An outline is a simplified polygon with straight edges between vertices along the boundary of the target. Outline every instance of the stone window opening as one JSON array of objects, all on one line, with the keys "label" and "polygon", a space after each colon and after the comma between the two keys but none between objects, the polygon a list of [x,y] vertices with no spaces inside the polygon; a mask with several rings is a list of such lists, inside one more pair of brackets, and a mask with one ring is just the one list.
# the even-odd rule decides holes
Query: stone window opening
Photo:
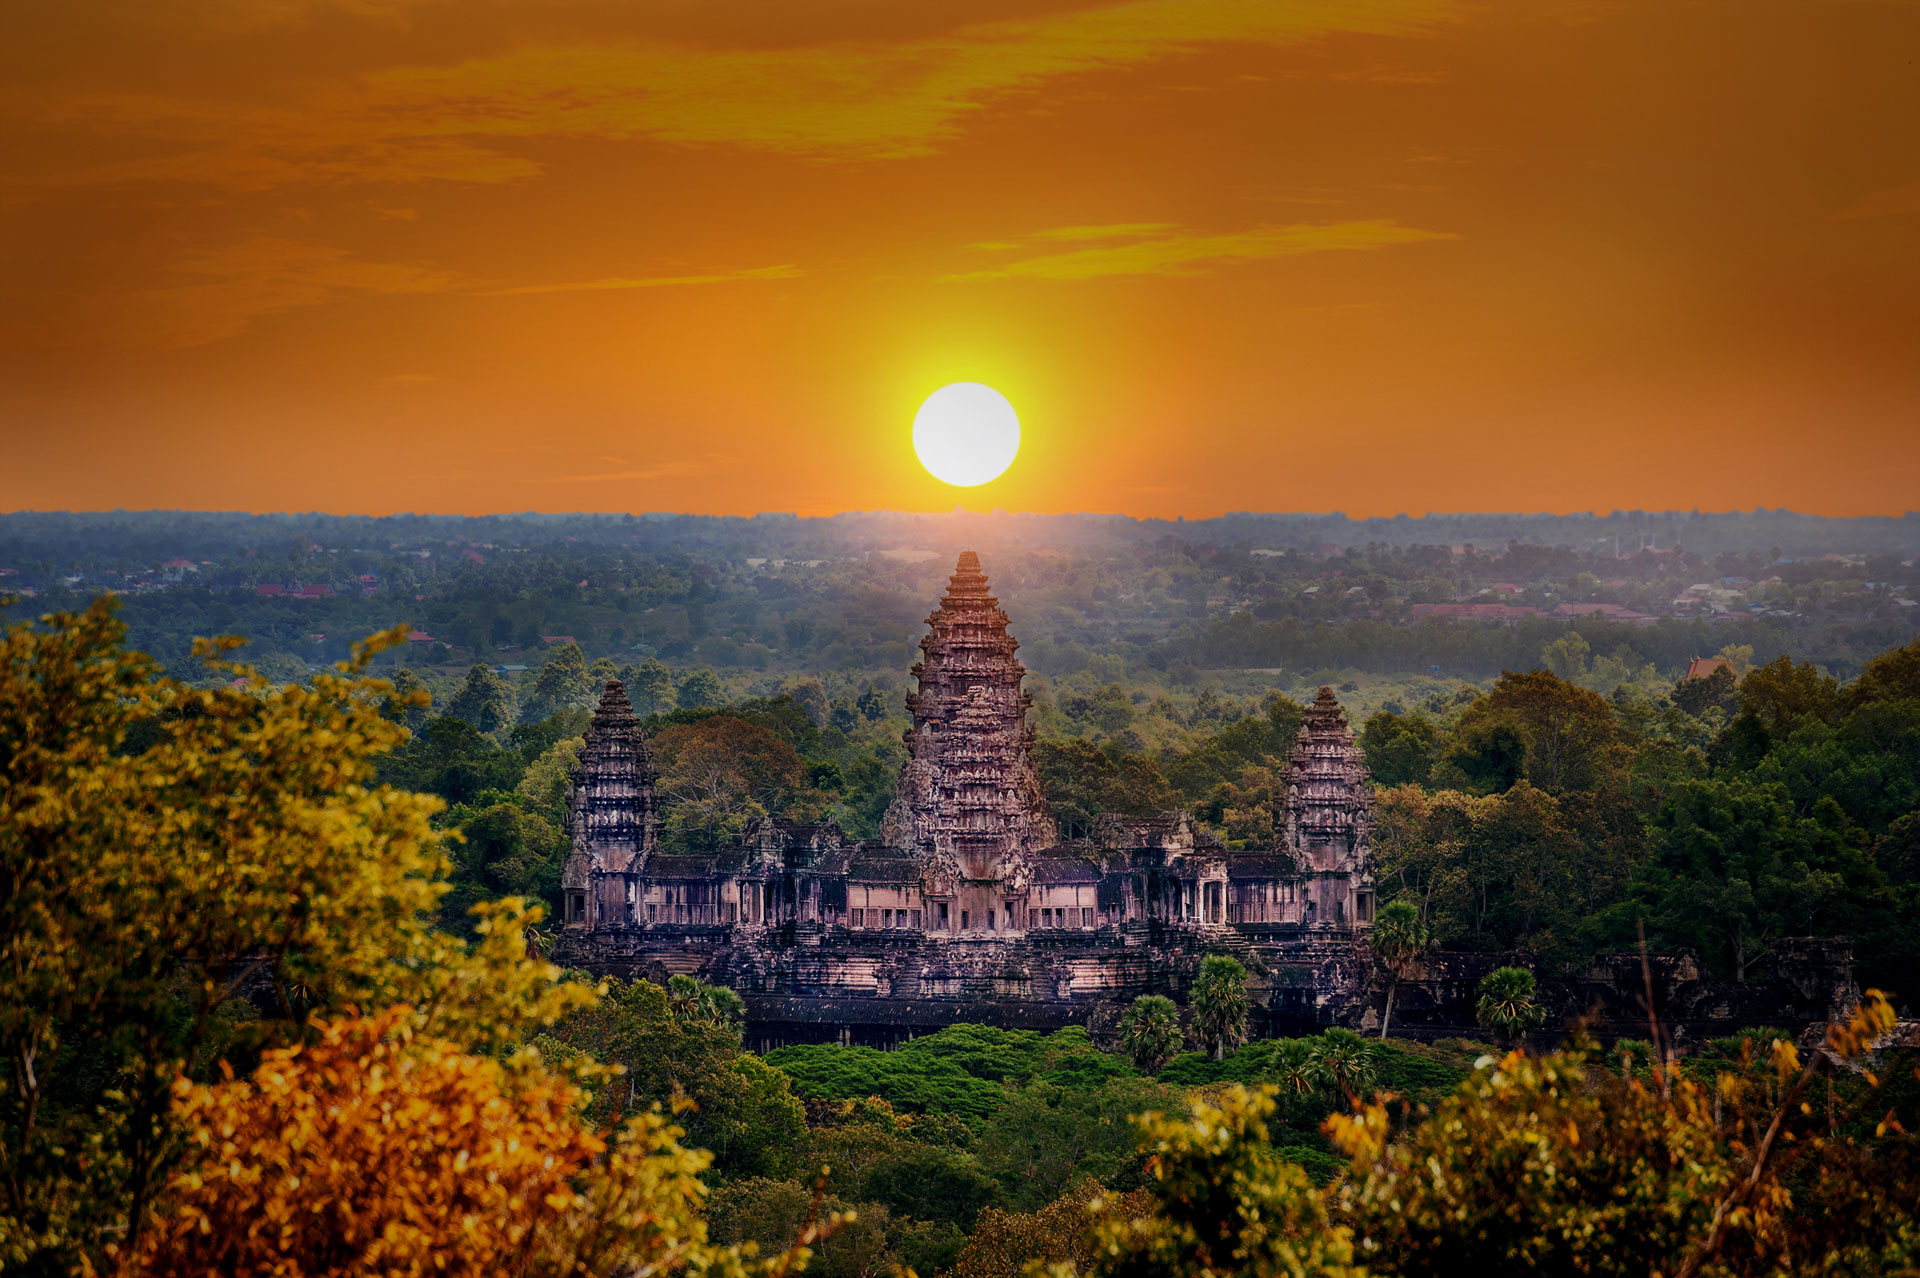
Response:
[{"label": "stone window opening", "polygon": [[970,918],[969,911],[964,909],[960,912],[961,930],[967,930],[970,926]]},{"label": "stone window opening", "polygon": [[1081,907],[1081,919],[1083,928],[1092,928],[1094,925],[1094,910],[1090,907]]},{"label": "stone window opening", "polygon": [[851,927],[858,929],[864,927],[864,909],[856,907],[851,910]]},{"label": "stone window opening", "polygon": [[949,905],[943,901],[937,905],[938,928],[943,931],[950,930]]}]

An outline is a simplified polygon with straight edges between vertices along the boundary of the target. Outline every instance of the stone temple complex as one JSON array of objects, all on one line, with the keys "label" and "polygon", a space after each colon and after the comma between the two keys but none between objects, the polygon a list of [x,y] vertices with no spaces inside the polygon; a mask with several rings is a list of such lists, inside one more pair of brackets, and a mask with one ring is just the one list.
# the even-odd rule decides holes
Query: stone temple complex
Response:
[{"label": "stone temple complex", "polygon": [[[1255,1034],[1304,1033],[1329,1024],[1377,1027],[1381,992],[1365,942],[1376,912],[1370,779],[1340,707],[1326,687],[1308,708],[1284,766],[1273,848],[1230,850],[1184,811],[1144,819],[1101,816],[1087,839],[1063,839],[1047,807],[1035,767],[1017,646],[975,554],[963,553],[921,645],[906,762],[877,840],[850,841],[837,826],[763,819],[734,844],[692,854],[667,850],[646,737],[620,683],[608,684],[571,775],[562,925],[552,957],[573,967],[661,980],[680,972],[736,989],[746,1003],[751,1046],[834,1039],[884,1045],[961,1020],[1044,1030],[1079,1022],[1104,1035],[1136,995],[1159,992],[1184,1003],[1203,957],[1230,953],[1247,966]],[[1541,984],[1551,1023],[1642,1036],[1649,1005],[1676,1038],[1707,1038],[1752,1025],[1800,1026],[1845,1012],[1858,997],[1845,939],[1782,940],[1770,984],[1711,981],[1690,953],[1605,955]],[[1494,968],[1529,955],[1427,952],[1398,987],[1394,1025],[1401,1034],[1473,1033],[1477,981]]]},{"label": "stone temple complex", "polygon": [[572,776],[562,934],[555,957],[588,970],[655,976],[686,972],[740,992],[760,1043],[836,1037],[884,1042],[962,1019],[1044,1029],[1073,1021],[1107,1024],[1138,993],[1183,994],[1206,953],[1235,953],[1254,973],[1260,1023],[1335,1021],[1360,992],[1365,964],[1356,945],[1375,912],[1368,775],[1339,706],[1325,687],[1308,711],[1287,763],[1275,848],[1231,851],[1183,811],[1145,819],[1100,817],[1089,839],[1062,840],[1042,795],[1016,643],[974,552],[963,553],[921,645],[906,762],[878,840],[851,841],[831,821],[811,826],[766,818],[732,846],[687,855],[662,848],[655,778],[641,725],[619,683],[608,684]]}]

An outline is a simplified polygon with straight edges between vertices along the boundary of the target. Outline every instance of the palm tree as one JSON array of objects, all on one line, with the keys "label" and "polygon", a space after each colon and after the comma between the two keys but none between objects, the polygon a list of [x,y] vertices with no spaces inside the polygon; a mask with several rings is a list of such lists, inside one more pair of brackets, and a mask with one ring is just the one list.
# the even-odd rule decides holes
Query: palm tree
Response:
[{"label": "palm tree", "polygon": [[669,978],[665,987],[670,1011],[677,1019],[686,1020],[692,1016],[699,999],[702,984],[695,978],[685,974],[675,974]]},{"label": "palm tree", "polygon": [[693,977],[678,973],[669,979],[666,988],[670,1011],[679,1022],[688,1025],[704,1025],[739,1030],[745,1021],[745,1006],[743,1001],[731,988],[703,984]]},{"label": "palm tree", "polygon": [[1183,1044],[1178,1009],[1171,999],[1158,995],[1138,996],[1119,1021],[1121,1048],[1136,1067],[1147,1073],[1155,1073],[1178,1053]]},{"label": "palm tree", "polygon": [[1386,979],[1387,997],[1379,1036],[1382,1040],[1387,1036],[1397,988],[1428,943],[1429,933],[1415,906],[1407,901],[1394,901],[1380,909],[1369,938],[1370,948]]},{"label": "palm tree", "polygon": [[1373,1090],[1377,1077],[1377,1067],[1374,1050],[1360,1035],[1342,1028],[1330,1028],[1311,1049],[1311,1066],[1319,1084],[1331,1091],[1350,1096],[1365,1096]]},{"label": "palm tree", "polygon": [[745,1003],[736,992],[725,986],[702,986],[693,1013],[693,1018],[703,1023],[738,1031],[743,1027],[746,1015]]},{"label": "palm tree", "polygon": [[1230,956],[1212,955],[1204,959],[1191,996],[1195,1034],[1204,1048],[1220,1059],[1246,1040],[1250,1003],[1246,989],[1247,971],[1239,962]]},{"label": "palm tree", "polygon": [[1539,1028],[1544,1022],[1546,1012],[1535,1003],[1536,979],[1530,970],[1516,967],[1502,967],[1489,974],[1480,982],[1477,1018],[1480,1025],[1496,1034],[1506,1046],[1513,1046],[1527,1031]]},{"label": "palm tree", "polygon": [[1278,1041],[1272,1054],[1271,1078],[1286,1093],[1301,1095],[1317,1091],[1321,1084],[1321,1073],[1316,1057],[1315,1044],[1307,1039],[1287,1039]]}]

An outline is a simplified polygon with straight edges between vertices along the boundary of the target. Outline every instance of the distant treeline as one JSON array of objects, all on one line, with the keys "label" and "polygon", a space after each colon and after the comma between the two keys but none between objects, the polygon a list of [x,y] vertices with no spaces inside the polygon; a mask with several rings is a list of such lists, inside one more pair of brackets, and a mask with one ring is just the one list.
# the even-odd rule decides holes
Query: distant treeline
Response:
[{"label": "distant treeline", "polygon": [[1664,675],[1677,676],[1694,656],[1708,656],[1728,644],[1752,645],[1756,660],[1764,663],[1786,653],[1817,662],[1845,679],[1874,655],[1909,639],[1912,627],[1901,623],[1862,623],[1793,631],[1773,620],[1665,619],[1646,625],[1612,622],[1599,618],[1529,617],[1507,625],[1435,619],[1409,626],[1364,619],[1309,626],[1291,617],[1264,624],[1243,611],[1214,621],[1149,655],[1149,664],[1170,669],[1183,662],[1199,668],[1278,668],[1290,671],[1349,670],[1367,673],[1421,672],[1437,666],[1442,677],[1482,678],[1537,666],[1543,646],[1571,632],[1581,635],[1594,653],[1617,657],[1630,667],[1650,664]]}]

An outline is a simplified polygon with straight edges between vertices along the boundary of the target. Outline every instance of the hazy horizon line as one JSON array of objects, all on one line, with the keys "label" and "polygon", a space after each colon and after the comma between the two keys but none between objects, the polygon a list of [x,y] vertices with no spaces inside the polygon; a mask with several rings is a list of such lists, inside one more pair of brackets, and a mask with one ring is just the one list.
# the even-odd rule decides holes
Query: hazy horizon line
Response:
[{"label": "hazy horizon line", "polygon": [[970,510],[849,509],[827,514],[801,514],[793,511],[765,510],[752,513],[685,511],[500,510],[481,513],[437,511],[391,511],[377,514],[363,511],[215,509],[176,507],[122,507],[91,509],[25,508],[0,511],[0,518],[61,515],[74,517],[146,515],[241,516],[253,518],[416,519],[477,520],[527,518],[556,519],[641,519],[659,521],[679,519],[780,520],[823,522],[844,518],[979,519],[1093,519],[1175,524],[1275,518],[1340,519],[1351,523],[1384,522],[1416,522],[1432,519],[1497,518],[1608,520],[1616,516],[1703,518],[1770,515],[1842,521],[1920,519],[1920,508],[1900,512],[1838,515],[1780,507],[1760,506],[1717,510],[1618,508],[1603,513],[1596,510],[1429,510],[1419,514],[1355,515],[1339,510],[1240,510],[1193,516],[1132,515],[1124,512],[1092,511]]}]

